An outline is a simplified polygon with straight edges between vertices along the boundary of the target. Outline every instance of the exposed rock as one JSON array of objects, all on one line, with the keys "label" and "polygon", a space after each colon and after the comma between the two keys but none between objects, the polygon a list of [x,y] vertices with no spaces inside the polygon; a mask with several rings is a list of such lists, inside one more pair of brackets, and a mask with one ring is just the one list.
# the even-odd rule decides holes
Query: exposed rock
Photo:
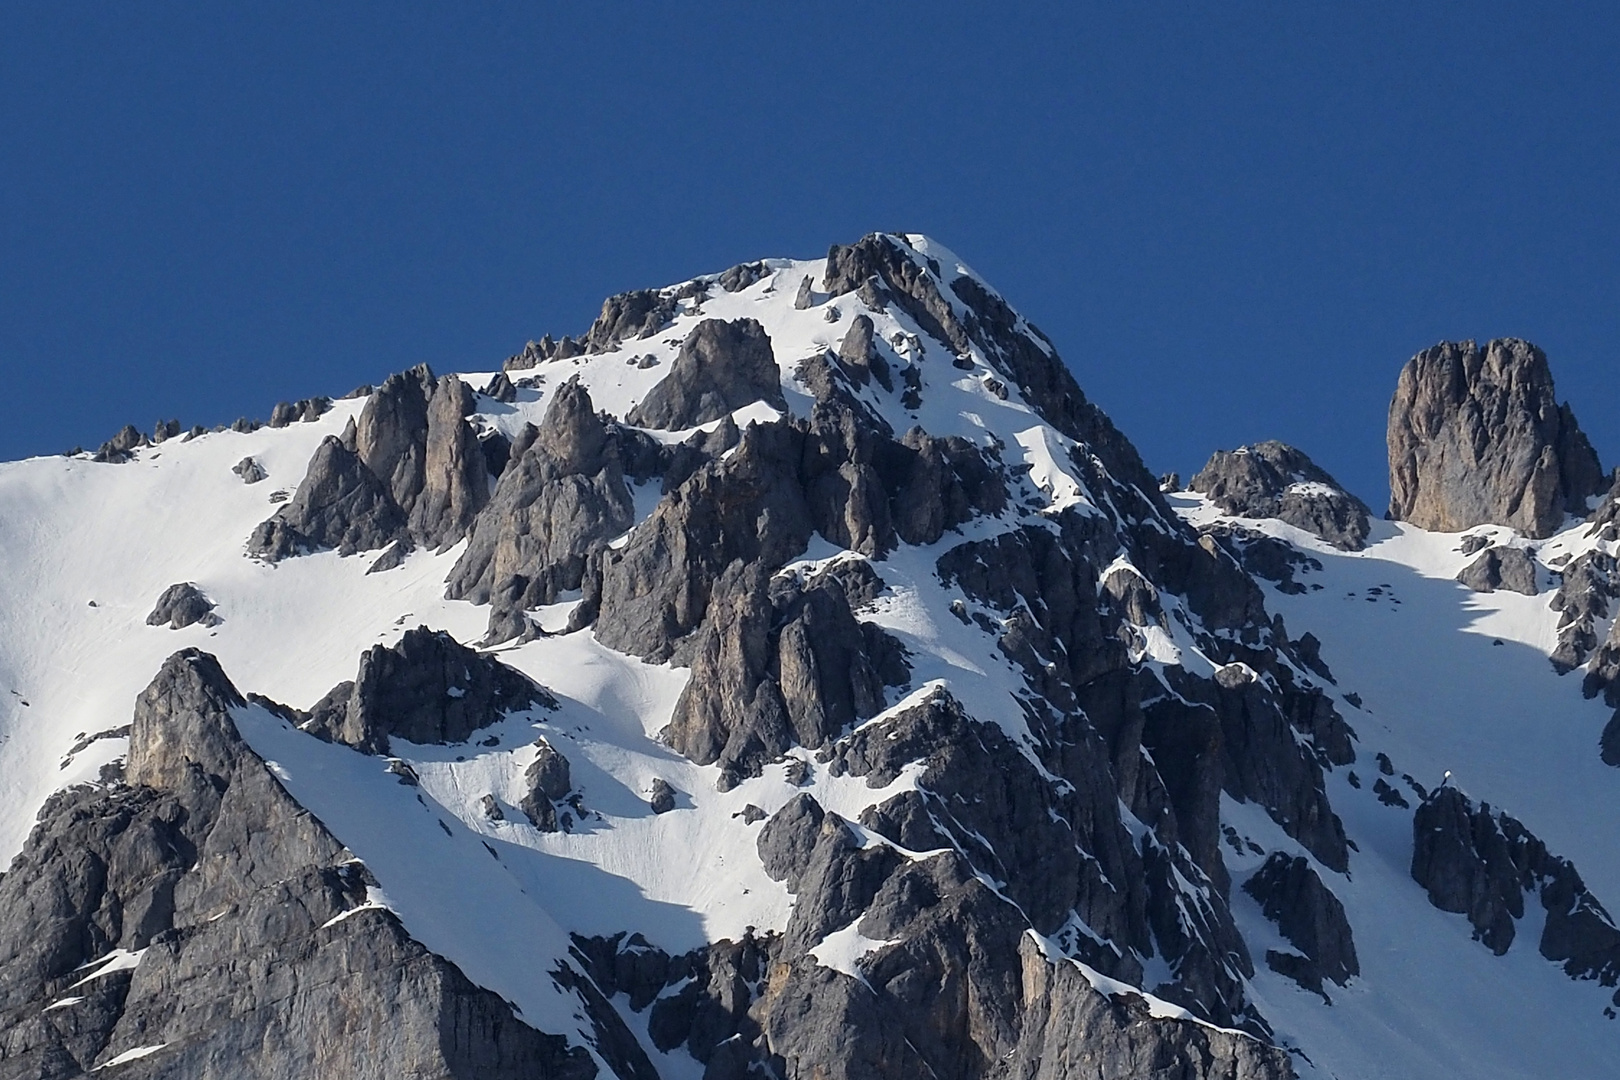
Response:
[{"label": "exposed rock", "polygon": [[770,276],[770,270],[762,260],[757,262],[740,264],[730,268],[719,275],[717,282],[722,289],[729,293],[739,292]]},{"label": "exposed rock", "polygon": [[663,814],[676,809],[676,790],[664,778],[655,778],[652,782],[649,795],[649,805],[655,814]]},{"label": "exposed rock", "polygon": [[456,642],[449,634],[422,626],[407,632],[395,647],[374,646],[362,656],[355,681],[340,683],[312,708],[300,727],[324,739],[344,743],[366,753],[387,754],[391,735],[416,744],[459,743],[511,713],[536,706],[556,707],[551,695],[519,672]]},{"label": "exposed rock", "polygon": [[254,484],[267,478],[268,474],[260,463],[252,455],[244,458],[233,467],[232,472],[239,476],[245,484]]},{"label": "exposed rock", "polygon": [[526,790],[519,806],[535,827],[546,832],[557,831],[556,803],[566,798],[573,787],[568,759],[542,737],[537,743],[538,751],[536,758],[525,771]]},{"label": "exposed rock", "polygon": [[151,442],[155,445],[180,436],[182,429],[179,419],[172,419],[165,421],[161,420],[155,424]]},{"label": "exposed rock", "polygon": [[1306,593],[1308,585],[1295,577],[1324,570],[1321,561],[1300,551],[1287,542],[1255,530],[1222,521],[1201,527],[1200,533],[1212,538],[1252,575],[1273,582],[1281,593],[1294,595]]},{"label": "exposed rock", "polygon": [[1604,478],[1596,455],[1567,405],[1558,405],[1545,355],[1531,343],[1516,339],[1497,339],[1481,348],[1472,341],[1444,342],[1415,356],[1403,369],[1390,411],[1388,436],[1391,488],[1390,516],[1432,531],[1457,532],[1482,524],[1508,525],[1533,538],[1548,537],[1562,525],[1567,514],[1587,515],[1587,499],[1603,490]]},{"label": "exposed rock", "polygon": [[510,378],[504,370],[496,373],[484,390],[484,395],[498,402],[510,404],[517,400],[517,391]]},{"label": "exposed rock", "polygon": [[1217,451],[1190,483],[1190,489],[1208,496],[1225,514],[1256,518],[1275,518],[1312,533],[1344,550],[1362,550],[1370,528],[1370,512],[1363,502],[1344,491],[1339,484],[1298,449],[1274,440],[1229,451]]},{"label": "exposed rock", "polygon": [[194,583],[186,582],[169,586],[160,597],[154,609],[147,617],[146,624],[150,626],[163,626],[166,622],[173,631],[196,624],[211,627],[220,625],[222,620],[214,611],[215,605]]},{"label": "exposed rock", "polygon": [[635,338],[649,338],[669,325],[676,312],[675,298],[661,291],[639,290],[612,296],[605,300],[600,313],[582,341],[582,352],[594,354],[611,350],[621,342]]},{"label": "exposed rock", "polygon": [[1604,763],[1612,767],[1620,767],[1620,708],[1616,712],[1605,726],[1600,737],[1600,756]]},{"label": "exposed rock", "polygon": [[1544,957],[1562,964],[1566,973],[1578,979],[1597,979],[1608,987],[1620,979],[1620,934],[1599,901],[1589,893],[1571,862],[1547,852],[1545,845],[1513,817],[1472,801],[1454,787],[1443,785],[1427,796],[1414,813],[1412,877],[1428,891],[1429,899],[1438,909],[1467,915],[1476,939],[1501,956],[1516,939],[1516,922],[1524,916],[1525,895],[1538,895],[1547,915],[1538,949]]},{"label": "exposed rock", "polygon": [[1309,971],[1297,970],[1291,977],[1319,993],[1324,978],[1342,986],[1360,972],[1351,930],[1341,903],[1304,858],[1275,853],[1244,885],[1244,890],[1260,902],[1264,915],[1276,924],[1283,936],[1301,952],[1309,963]]},{"label": "exposed rock", "polygon": [[501,806],[492,794],[485,794],[480,801],[480,808],[486,819],[493,821],[505,821],[505,813]]},{"label": "exposed rock", "polygon": [[1602,695],[1606,704],[1613,708],[1620,708],[1620,620],[1616,620],[1611,626],[1607,639],[1591,657],[1582,684],[1583,693],[1588,699]]},{"label": "exposed rock", "polygon": [[1558,644],[1551,657],[1554,667],[1562,674],[1584,664],[1599,644],[1596,628],[1597,621],[1609,617],[1610,601],[1620,596],[1620,566],[1613,557],[1598,549],[1579,556],[1564,567],[1560,586],[1548,605],[1560,614],[1558,625]]},{"label": "exposed rock", "polygon": [[402,566],[413,550],[413,546],[407,538],[400,538],[392,543],[367,569],[366,574],[382,573]]},{"label": "exposed rock", "polygon": [[805,310],[814,305],[814,298],[813,281],[811,276],[806,275],[801,281],[795,295],[794,306],[795,310]]},{"label": "exposed rock", "polygon": [[888,365],[876,347],[873,322],[869,316],[862,314],[857,316],[839,346],[839,357],[845,369],[857,383],[864,385],[873,378],[887,390],[893,390],[892,379]]},{"label": "exposed rock", "polygon": [[126,425],[113,438],[102,444],[93,457],[94,461],[105,463],[125,463],[133,456],[134,450],[150,445],[146,435],[132,425]]},{"label": "exposed rock", "polygon": [[447,579],[447,597],[492,604],[489,642],[521,635],[528,627],[521,611],[557,601],[561,593],[582,587],[587,556],[634,525],[634,504],[625,480],[619,429],[597,416],[585,387],[573,381],[556,388],[540,428],[525,433],[526,444],[502,475],[487,508],[472,525],[468,545]]},{"label": "exposed rock", "polygon": [[715,420],[753,402],[762,401],[782,411],[786,410],[778,369],[768,336],[756,319],[741,319],[731,322],[707,318],[686,336],[667,376],[627,415],[628,422],[637,426],[673,430],[689,428]]},{"label": "exposed rock", "polygon": [[257,527],[248,542],[249,554],[273,561],[321,549],[335,549],[343,555],[384,547],[406,533],[405,518],[386,488],[355,452],[334,436],[327,436],[318,448],[295,495],[274,516]]},{"label": "exposed rock", "polygon": [[1457,575],[1457,580],[1474,591],[1487,593],[1502,589],[1532,596],[1538,593],[1539,567],[1533,557],[1524,548],[1497,546],[1485,551]]},{"label": "exposed rock", "polygon": [[[518,1080],[536,1075],[584,1080],[596,1072],[585,1052],[525,1026],[499,997],[470,983],[457,969],[407,936],[394,914],[381,907],[362,908],[375,881],[316,820],[293,801],[238,734],[230,712],[246,704],[210,655],[188,649],[172,657],[137,701],[129,750],[129,786],[72,789],[53,798],[0,887],[0,1057],[6,1076],[77,1077],[107,1065],[138,1046],[158,1049],[117,1069],[118,1076],[270,1079],[289,1076],[341,1076],[367,1080],[403,1075]],[[82,985],[85,969],[119,955],[138,952],[139,964]]]}]

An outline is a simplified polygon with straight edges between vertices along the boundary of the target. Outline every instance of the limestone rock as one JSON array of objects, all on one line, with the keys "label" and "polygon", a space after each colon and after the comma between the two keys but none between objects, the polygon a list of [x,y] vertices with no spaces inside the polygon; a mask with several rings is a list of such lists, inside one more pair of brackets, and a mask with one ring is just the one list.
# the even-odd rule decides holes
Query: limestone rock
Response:
[{"label": "limestone rock", "polygon": [[232,467],[232,472],[240,477],[244,483],[250,485],[261,481],[267,478],[268,474],[261,464],[252,455],[244,458]]},{"label": "limestone rock", "polygon": [[753,402],[762,401],[784,412],[787,406],[780,385],[780,375],[767,334],[755,319],[741,319],[730,322],[710,318],[698,324],[684,340],[668,374],[626,417],[635,426],[672,430],[686,429],[717,419]]},{"label": "limestone rock", "polygon": [[125,463],[132,457],[134,450],[150,445],[147,436],[132,425],[126,425],[114,437],[103,444],[94,455],[92,460],[105,463]]},{"label": "limestone rock", "polygon": [[1360,500],[1344,491],[1331,476],[1314,464],[1302,451],[1281,442],[1269,441],[1229,451],[1217,451],[1201,471],[1192,478],[1189,488],[1210,498],[1225,514],[1255,518],[1275,518],[1314,534],[1344,550],[1362,550],[1370,528],[1370,512]]},{"label": "limestone rock", "polygon": [[327,436],[318,448],[293,498],[268,520],[258,526],[248,541],[248,552],[271,562],[320,549],[337,549],[342,555],[381,548],[407,533],[404,516],[384,485],[352,449],[334,436]]},{"label": "limestone rock", "polygon": [[634,522],[634,505],[625,479],[618,425],[610,427],[595,412],[588,393],[578,382],[569,382],[555,390],[540,428],[525,434],[526,444],[503,473],[487,508],[472,525],[468,545],[447,579],[447,597],[492,604],[489,641],[502,640],[524,632],[523,610],[555,602],[563,592],[581,587],[587,558],[592,551],[628,530]]},{"label": "limestone rock", "polygon": [[[7,1076],[76,1077],[92,1072],[138,1046],[160,1048],[115,1070],[119,1076],[265,1080],[289,1076],[340,1076],[371,1080],[406,1074],[508,1080],[539,1076],[586,1080],[596,1073],[584,1051],[525,1026],[499,997],[470,983],[455,967],[408,937],[394,914],[378,907],[339,918],[363,905],[374,880],[315,819],[295,803],[237,732],[231,711],[247,705],[211,656],[189,649],[172,656],[137,701],[130,737],[128,786],[72,789],[51,799],[12,870],[0,879],[0,1061]],[[68,990],[116,950],[141,953],[138,965]],[[76,1003],[47,1011],[46,1005],[70,998]]]},{"label": "limestone rock", "polygon": [[527,789],[520,803],[520,807],[533,825],[542,831],[551,832],[557,829],[557,816],[554,804],[568,796],[573,787],[568,759],[542,737],[537,743],[538,751],[536,758],[527,769],[524,776]]},{"label": "limestone rock", "polygon": [[407,632],[394,647],[375,645],[362,656],[355,681],[340,683],[312,708],[300,727],[319,737],[346,744],[369,754],[387,754],[391,735],[418,744],[443,744],[460,742],[511,713],[535,706],[556,707],[551,695],[519,672],[456,642],[449,634],[422,626]]},{"label": "limestone rock", "polygon": [[162,626],[167,623],[170,629],[177,630],[195,624],[211,627],[219,625],[223,620],[214,612],[215,604],[193,583],[185,582],[172,585],[164,591],[153,610],[145,620],[148,626]]},{"label": "limestone rock", "polygon": [[725,292],[732,293],[741,291],[770,276],[770,270],[763,261],[739,264],[730,268],[718,276],[717,283]]},{"label": "limestone rock", "polygon": [[1523,548],[1496,546],[1486,550],[1458,574],[1457,580],[1476,592],[1491,592],[1502,589],[1532,596],[1539,592],[1539,567],[1534,558]]},{"label": "limestone rock", "polygon": [[1266,917],[1276,923],[1283,936],[1301,952],[1309,963],[1308,971],[1295,973],[1296,980],[1319,993],[1323,978],[1343,986],[1360,971],[1349,923],[1341,903],[1304,858],[1276,853],[1244,883],[1244,890],[1259,901]]},{"label": "limestone rock", "polygon": [[1605,480],[1598,459],[1567,405],[1558,405],[1545,354],[1527,341],[1500,338],[1481,347],[1472,341],[1442,343],[1416,355],[1403,370],[1390,408],[1388,434],[1391,492],[1390,516],[1433,531],[1458,532],[1485,523],[1509,526],[1533,538],[1548,537],[1562,525],[1567,514],[1587,515],[1587,498],[1602,491]]},{"label": "limestone rock", "polygon": [[1597,634],[1597,621],[1609,617],[1612,599],[1620,598],[1620,563],[1600,549],[1582,554],[1564,567],[1560,584],[1549,606],[1560,614],[1558,625],[1558,644],[1551,657],[1555,670],[1565,673],[1585,663],[1600,643]]},{"label": "limestone rock", "polygon": [[672,811],[676,808],[676,790],[664,778],[656,778],[652,781],[649,797],[649,805],[655,814],[663,814]]}]

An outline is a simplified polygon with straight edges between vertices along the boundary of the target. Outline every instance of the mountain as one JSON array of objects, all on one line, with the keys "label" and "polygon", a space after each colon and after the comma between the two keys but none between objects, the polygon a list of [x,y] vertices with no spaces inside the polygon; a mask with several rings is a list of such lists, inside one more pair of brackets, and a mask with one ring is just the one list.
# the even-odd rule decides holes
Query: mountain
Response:
[{"label": "mountain", "polygon": [[1128,439],[1087,399],[1053,344],[955,255],[922,235],[873,234],[815,260],[768,260],[608,300],[585,335],[534,341],[496,370],[438,375],[421,366],[336,400],[316,396],[227,429],[127,428],[96,453],[0,464],[0,935],[0,1077],[159,1077],[976,1078],[1598,1077],[1613,1069],[1620,935],[1602,902],[1620,896],[1620,837],[1609,813],[1620,778],[1618,476],[1606,478],[1538,349],[1522,341],[1442,343],[1407,364],[1391,407],[1391,515],[1381,521],[1300,450],[1273,442],[1216,453],[1188,487],[1151,476]]}]

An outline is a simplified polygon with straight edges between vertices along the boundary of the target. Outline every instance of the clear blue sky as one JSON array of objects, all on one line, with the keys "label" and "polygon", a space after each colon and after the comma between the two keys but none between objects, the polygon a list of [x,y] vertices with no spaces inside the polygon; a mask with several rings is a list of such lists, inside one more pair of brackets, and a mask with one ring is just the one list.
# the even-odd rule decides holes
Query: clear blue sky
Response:
[{"label": "clear blue sky", "polygon": [[291,4],[228,12],[218,5],[56,3],[0,7],[0,459],[99,443],[125,422],[215,423],[268,414],[276,400],[337,392],[425,359],[439,369],[491,367],[531,337],[584,330],[605,294],[682,279],[763,255],[813,256],[876,228],[924,231],[951,245],[1052,336],[1090,395],[1114,416],[1156,470],[1193,471],[1213,449],[1274,436],[1298,444],[1376,506],[1387,497],[1382,439],[1388,399],[1404,359],[1440,338],[1524,336],[1541,344],[1607,466],[1620,459],[1620,287],[1620,16],[1613,4],[726,4]]}]

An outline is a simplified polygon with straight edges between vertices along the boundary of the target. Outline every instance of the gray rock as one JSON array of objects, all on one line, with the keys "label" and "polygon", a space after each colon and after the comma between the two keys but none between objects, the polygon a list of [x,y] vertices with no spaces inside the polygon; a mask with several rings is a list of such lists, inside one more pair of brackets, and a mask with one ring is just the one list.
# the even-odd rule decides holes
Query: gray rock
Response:
[{"label": "gray rock", "polygon": [[795,295],[794,306],[795,310],[805,310],[814,305],[814,294],[812,276],[806,275],[801,281]]},{"label": "gray rock", "polygon": [[1591,656],[1582,684],[1583,695],[1588,698],[1595,698],[1601,694],[1610,708],[1620,708],[1620,620],[1616,620],[1611,626],[1606,640]]},{"label": "gray rock", "polygon": [[[668,326],[677,311],[675,297],[662,291],[639,290],[616,295],[605,300],[598,316],[581,343],[580,352],[593,354],[610,351],[625,340],[650,338]],[[566,359],[565,350],[559,348],[556,355]]]},{"label": "gray rock", "polygon": [[155,425],[151,441],[155,446],[169,439],[179,437],[182,431],[181,423],[176,418],[165,421],[160,421]]},{"label": "gray rock", "polygon": [[1391,486],[1390,516],[1434,531],[1457,532],[1482,524],[1504,524],[1534,538],[1547,537],[1561,527],[1567,514],[1587,515],[1587,499],[1603,490],[1604,479],[1598,459],[1567,405],[1558,405],[1545,355],[1531,343],[1516,339],[1497,339],[1481,348],[1472,341],[1444,342],[1415,356],[1403,369],[1390,410],[1388,440]]},{"label": "gray rock", "polygon": [[1620,935],[1598,900],[1589,893],[1572,863],[1548,852],[1544,844],[1512,816],[1473,801],[1452,786],[1442,785],[1426,797],[1414,813],[1412,877],[1427,890],[1430,901],[1441,910],[1467,915],[1476,939],[1501,956],[1516,939],[1516,922],[1524,916],[1525,896],[1538,897],[1547,914],[1539,946],[1541,955],[1560,964],[1572,979],[1597,979],[1610,986],[1620,977]]},{"label": "gray rock", "polygon": [[387,754],[391,735],[418,744],[445,744],[465,741],[476,731],[497,722],[510,713],[538,706],[554,708],[556,704],[550,694],[525,676],[495,659],[461,645],[447,633],[422,626],[407,632],[395,647],[374,646],[362,656],[355,681],[340,683],[312,708],[299,726],[318,737],[348,745],[367,753]]},{"label": "gray rock", "polygon": [[505,371],[497,372],[483,391],[484,395],[496,401],[508,404],[517,401],[517,391],[510,378]]},{"label": "gray rock", "polygon": [[718,276],[717,282],[722,289],[729,293],[739,292],[770,276],[770,271],[763,261],[746,263],[733,266]]},{"label": "gray rock", "polygon": [[1320,994],[1323,978],[1343,986],[1360,971],[1350,926],[1341,903],[1304,858],[1275,853],[1244,883],[1244,890],[1260,902],[1264,915],[1276,924],[1284,937],[1309,960],[1308,971],[1295,971],[1294,978]]},{"label": "gray rock", "polygon": [[414,548],[408,538],[401,538],[394,541],[367,569],[366,574],[382,573],[402,566]]},{"label": "gray rock", "polygon": [[249,553],[272,562],[321,549],[335,549],[344,555],[384,547],[407,533],[404,515],[385,487],[352,449],[334,436],[327,436],[318,448],[294,496],[274,516],[257,527],[247,543]]},{"label": "gray rock", "polygon": [[500,478],[486,510],[473,523],[467,547],[447,578],[446,597],[493,604],[488,641],[506,640],[527,630],[521,611],[556,601],[563,592],[582,587],[587,556],[634,525],[634,504],[625,480],[619,433],[594,412],[588,392],[577,382],[566,383],[554,392],[541,426],[519,440],[522,448]]},{"label": "gray rock", "polygon": [[174,631],[196,624],[211,627],[220,625],[222,619],[214,612],[215,604],[192,582],[173,584],[164,591],[153,610],[145,620],[148,626],[162,626],[166,624]]},{"label": "gray rock", "polygon": [[551,832],[557,829],[557,816],[554,804],[566,798],[573,788],[570,766],[567,758],[542,737],[537,741],[538,755],[525,772],[526,792],[519,806],[531,822],[542,831]]},{"label": "gray rock", "polygon": [[135,450],[150,445],[147,436],[132,425],[126,425],[113,438],[102,444],[91,460],[104,463],[123,463],[129,461]]},{"label": "gray rock", "polygon": [[[172,657],[137,701],[130,737],[128,785],[74,789],[52,798],[11,871],[0,879],[0,1058],[7,1076],[73,1077],[85,1075],[136,1046],[163,1048],[117,1069],[118,1076],[268,1079],[289,1076],[341,1076],[370,1080],[407,1074],[509,1080],[539,1075],[585,1080],[595,1071],[584,1051],[525,1026],[499,997],[472,985],[455,967],[409,938],[392,912],[373,908],[339,919],[365,902],[372,877],[318,822],[291,799],[237,732],[230,711],[246,704],[210,655],[188,649]],[[139,966],[69,991],[87,967],[117,949],[144,950]],[[46,1012],[45,1005],[71,996],[81,1001]]]},{"label": "gray rock", "polygon": [[869,316],[861,314],[854,319],[839,347],[839,358],[843,363],[845,371],[859,384],[864,385],[873,377],[886,390],[892,391],[893,385],[889,367],[875,344],[874,324]]},{"label": "gray rock", "polygon": [[676,809],[676,790],[664,778],[656,778],[652,781],[649,797],[649,805],[655,814],[663,814]]},{"label": "gray rock", "polygon": [[1574,559],[1564,567],[1559,587],[1549,604],[1552,610],[1559,612],[1558,643],[1551,657],[1555,670],[1562,674],[1584,664],[1600,643],[1596,630],[1597,621],[1609,617],[1610,601],[1620,596],[1620,566],[1614,558],[1601,550],[1594,550]]},{"label": "gray rock", "polygon": [[505,821],[505,813],[501,806],[492,794],[485,794],[480,801],[480,808],[487,820],[496,821]]},{"label": "gray rock", "polygon": [[232,472],[240,477],[244,483],[250,485],[261,481],[267,478],[268,474],[260,463],[252,455],[244,458],[232,467]]},{"label": "gray rock", "polygon": [[1600,739],[1600,757],[1603,762],[1612,767],[1620,767],[1620,708],[1610,719],[1603,729]]},{"label": "gray rock", "polygon": [[672,431],[689,428],[720,418],[755,401],[763,401],[782,411],[787,410],[780,383],[780,375],[767,334],[755,319],[741,319],[730,322],[710,318],[698,324],[684,340],[668,374],[627,416],[629,424]]},{"label": "gray rock", "polygon": [[1280,442],[1268,441],[1229,452],[1217,451],[1201,471],[1192,478],[1189,488],[1210,498],[1226,514],[1257,518],[1275,518],[1310,532],[1344,550],[1362,550],[1370,528],[1370,512],[1360,500],[1344,491],[1331,476],[1314,464],[1302,451]]},{"label": "gray rock", "polygon": [[1457,575],[1457,580],[1474,591],[1487,593],[1502,589],[1532,596],[1538,593],[1539,568],[1534,558],[1524,548],[1497,546],[1486,550]]}]

